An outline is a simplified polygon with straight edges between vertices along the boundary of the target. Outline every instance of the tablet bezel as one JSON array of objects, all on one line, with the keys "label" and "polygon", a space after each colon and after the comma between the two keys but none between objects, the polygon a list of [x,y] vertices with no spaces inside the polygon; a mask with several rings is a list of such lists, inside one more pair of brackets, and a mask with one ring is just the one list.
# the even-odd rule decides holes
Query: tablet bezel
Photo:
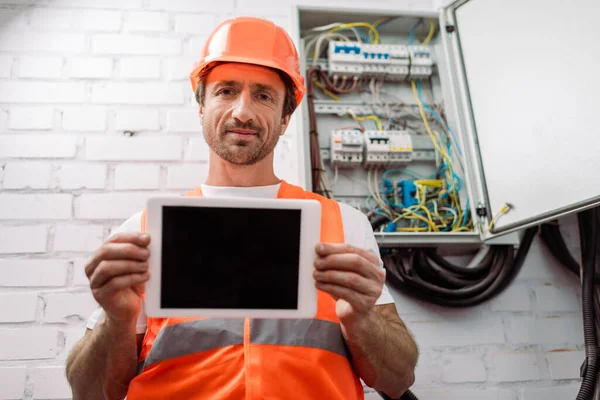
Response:
[{"label": "tablet bezel", "polygon": [[[146,283],[145,296],[146,314],[151,317],[207,317],[240,318],[246,317],[257,318],[312,318],[316,315],[317,307],[317,291],[313,277],[314,263],[316,256],[315,247],[320,241],[321,215],[321,204],[315,200],[245,198],[171,197],[158,196],[147,200],[147,232],[151,235],[149,264],[150,280]],[[162,308],[160,302],[161,294],[162,224],[163,206],[170,206],[236,208],[290,209],[301,211],[300,230],[298,294],[298,308],[291,310],[246,309],[182,308]]]}]

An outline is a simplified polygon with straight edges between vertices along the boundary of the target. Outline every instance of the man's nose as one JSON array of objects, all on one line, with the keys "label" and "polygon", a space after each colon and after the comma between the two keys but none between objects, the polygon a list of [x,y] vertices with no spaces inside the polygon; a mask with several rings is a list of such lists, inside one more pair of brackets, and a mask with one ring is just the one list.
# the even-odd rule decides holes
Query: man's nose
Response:
[{"label": "man's nose", "polygon": [[254,118],[254,114],[252,101],[252,97],[248,89],[244,89],[236,99],[233,110],[232,117],[238,120],[242,123],[246,123],[250,121]]}]

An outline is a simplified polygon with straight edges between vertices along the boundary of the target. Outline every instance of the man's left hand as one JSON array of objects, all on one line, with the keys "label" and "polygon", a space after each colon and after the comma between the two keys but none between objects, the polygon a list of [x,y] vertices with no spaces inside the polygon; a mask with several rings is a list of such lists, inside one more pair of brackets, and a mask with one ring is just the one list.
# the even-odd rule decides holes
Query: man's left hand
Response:
[{"label": "man's left hand", "polygon": [[346,244],[319,243],[316,247],[317,257],[315,264],[314,276],[317,288],[332,295],[337,300],[336,313],[341,322],[352,323],[369,316],[382,292],[386,274],[384,269],[380,268],[378,256],[372,252]]}]

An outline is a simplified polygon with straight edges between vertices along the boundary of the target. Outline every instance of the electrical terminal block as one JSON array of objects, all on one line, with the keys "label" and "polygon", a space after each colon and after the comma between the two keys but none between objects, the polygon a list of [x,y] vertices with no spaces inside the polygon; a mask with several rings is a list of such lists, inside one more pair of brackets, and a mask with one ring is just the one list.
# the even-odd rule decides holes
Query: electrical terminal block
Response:
[{"label": "electrical terminal block", "polygon": [[366,153],[364,167],[368,168],[373,167],[397,167],[402,166],[412,161],[413,157],[413,148],[411,136],[407,131],[384,131],[370,130],[364,132],[365,152]]},{"label": "electrical terminal block", "polygon": [[426,46],[410,46],[400,45],[370,44],[354,42],[330,41],[328,51],[328,65],[329,73],[334,76],[369,78],[384,78],[390,80],[402,80],[408,78],[420,79],[429,77],[432,73],[432,59],[430,49]]},{"label": "electrical terminal block", "polygon": [[409,46],[409,50],[411,59],[410,78],[415,79],[425,79],[432,75],[432,68],[433,64],[432,57],[430,50],[427,46]]},{"label": "electrical terminal block", "polygon": [[335,130],[331,132],[331,143],[330,147],[331,153],[331,165],[335,167],[344,168],[351,168],[362,165],[363,159],[363,151],[364,143],[363,132],[356,130]]},{"label": "electrical terminal block", "polygon": [[413,157],[413,150],[412,139],[409,133],[405,131],[387,131],[390,139],[389,167],[399,167],[412,161]]},{"label": "electrical terminal block", "polygon": [[364,132],[365,150],[366,153],[364,166],[365,168],[378,167],[383,167],[387,166],[389,162],[390,144],[390,139],[387,131],[369,130]]}]

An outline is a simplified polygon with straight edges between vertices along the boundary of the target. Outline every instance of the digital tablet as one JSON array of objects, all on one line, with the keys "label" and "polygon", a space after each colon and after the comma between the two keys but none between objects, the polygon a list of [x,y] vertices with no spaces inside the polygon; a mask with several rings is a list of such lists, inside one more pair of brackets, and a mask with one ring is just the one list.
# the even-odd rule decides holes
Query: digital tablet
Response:
[{"label": "digital tablet", "polygon": [[314,264],[316,257],[315,247],[320,240],[321,205],[315,200],[181,197],[154,197],[147,201],[147,231],[151,236],[149,266],[150,278],[146,285],[146,314],[152,317],[313,318],[317,309],[317,292],[313,276]]}]

